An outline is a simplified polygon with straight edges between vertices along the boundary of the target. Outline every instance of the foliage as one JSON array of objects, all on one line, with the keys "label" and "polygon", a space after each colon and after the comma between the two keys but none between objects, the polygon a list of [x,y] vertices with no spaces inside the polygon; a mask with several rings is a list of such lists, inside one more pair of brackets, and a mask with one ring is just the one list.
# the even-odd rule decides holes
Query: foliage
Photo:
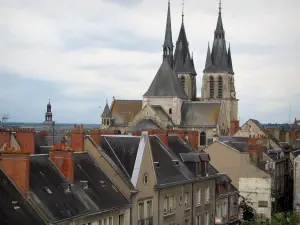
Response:
[{"label": "foliage", "polygon": [[292,212],[287,212],[285,213],[280,213],[276,214],[272,217],[271,221],[246,221],[242,224],[245,225],[296,225],[300,224],[300,217],[294,213]]}]

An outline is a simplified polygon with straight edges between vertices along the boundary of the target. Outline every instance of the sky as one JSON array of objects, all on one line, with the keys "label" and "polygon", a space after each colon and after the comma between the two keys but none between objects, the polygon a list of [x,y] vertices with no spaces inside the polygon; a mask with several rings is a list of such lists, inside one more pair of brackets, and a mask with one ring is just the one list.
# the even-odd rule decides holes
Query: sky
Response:
[{"label": "sky", "polygon": [[[113,96],[117,99],[140,99],[147,90],[161,63],[167,10],[167,0],[9,0],[0,0],[0,115],[9,114],[9,121],[28,122],[43,122],[48,99],[51,98],[53,118],[57,123],[100,123],[100,116],[107,100],[111,103]],[[253,0],[249,1],[233,0],[222,0],[222,15],[227,43],[231,45],[236,90],[239,100],[239,116],[241,123],[252,117],[264,123],[283,123],[300,116],[300,105],[299,72],[295,69],[299,65],[300,39],[300,30],[298,25],[300,0]],[[184,9],[184,20],[191,51],[193,52],[197,75],[197,94],[201,97],[202,74],[208,42],[212,43],[218,12],[218,0],[185,0]],[[173,42],[176,42],[181,24],[182,0],[171,0],[171,12],[173,35]]]}]

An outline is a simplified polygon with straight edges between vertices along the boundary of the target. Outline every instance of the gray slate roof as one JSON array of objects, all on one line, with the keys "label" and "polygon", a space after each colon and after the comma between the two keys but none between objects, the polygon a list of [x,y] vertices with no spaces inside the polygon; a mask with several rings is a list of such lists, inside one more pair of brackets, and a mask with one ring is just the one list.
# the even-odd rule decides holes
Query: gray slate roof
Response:
[{"label": "gray slate roof", "polygon": [[214,73],[225,72],[229,73],[234,74],[232,64],[232,60],[230,46],[227,53],[227,50],[225,36],[225,32],[223,27],[221,11],[219,11],[218,19],[216,29],[214,35],[214,40],[212,50],[210,54],[210,47],[208,46],[205,68],[203,72]]},{"label": "gray slate roof", "polygon": [[248,152],[248,137],[244,137],[226,136],[220,136],[219,138],[219,142],[223,143],[228,146],[240,152]]},{"label": "gray slate roof", "polygon": [[131,131],[138,131],[153,130],[161,129],[161,128],[157,126],[155,122],[154,122],[150,119],[145,119],[143,120],[135,126],[135,128]]},{"label": "gray slate roof", "polygon": [[181,126],[203,127],[207,126],[214,127],[216,126],[218,122],[220,109],[221,107],[221,103],[199,102],[195,102],[185,101],[187,102],[183,102],[181,109]]},{"label": "gray slate roof", "polygon": [[144,95],[144,97],[178,97],[183,99],[187,99],[188,98],[174,71],[171,68],[169,64],[166,59],[165,59],[161,65],[147,92]]}]

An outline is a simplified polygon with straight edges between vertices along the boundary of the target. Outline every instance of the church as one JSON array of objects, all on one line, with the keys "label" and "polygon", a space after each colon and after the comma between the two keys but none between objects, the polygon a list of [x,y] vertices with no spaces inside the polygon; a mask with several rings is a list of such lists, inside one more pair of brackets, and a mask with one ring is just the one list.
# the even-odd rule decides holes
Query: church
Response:
[{"label": "church", "polygon": [[[221,2],[219,6],[218,18],[214,34],[214,38],[212,47],[208,46],[202,77],[201,97],[197,97],[197,87],[196,82],[198,74],[195,69],[193,56],[190,51],[189,44],[184,23],[184,15],[182,15],[182,21],[177,41],[175,47],[173,44],[170,1],[168,5],[165,35],[162,52],[163,57],[162,62],[153,80],[148,89],[143,96],[143,100],[139,101],[123,100],[127,110],[122,110],[119,106],[119,111],[114,108],[115,101],[123,101],[114,99],[110,108],[107,103],[102,116],[102,127],[109,129],[112,128],[122,128],[122,132],[130,133],[136,131],[158,129],[168,130],[172,129],[193,130],[199,131],[199,140],[200,146],[204,146],[212,142],[214,135],[229,135],[230,127],[233,122],[238,120],[238,100],[236,96],[234,77],[230,45],[226,46],[225,31],[223,25],[221,7]],[[131,113],[131,108],[136,109]],[[127,114],[126,120],[122,119]]]}]

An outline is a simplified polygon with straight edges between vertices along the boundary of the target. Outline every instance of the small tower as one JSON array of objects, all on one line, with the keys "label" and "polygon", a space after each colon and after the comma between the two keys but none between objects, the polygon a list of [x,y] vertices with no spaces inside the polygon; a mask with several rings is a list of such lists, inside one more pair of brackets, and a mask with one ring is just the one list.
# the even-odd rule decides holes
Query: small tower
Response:
[{"label": "small tower", "polygon": [[47,105],[47,110],[45,114],[45,120],[43,124],[44,125],[52,125],[53,123],[52,119],[53,115],[51,109],[51,107],[50,98],[49,101]]},{"label": "small tower", "polygon": [[111,110],[110,109],[108,105],[108,104],[107,100],[106,103],[105,107],[101,116],[102,118],[102,127],[105,128],[109,128],[112,124]]},{"label": "small tower", "polygon": [[197,74],[194,65],[193,56],[191,56],[189,49],[189,45],[186,34],[184,23],[184,14],[182,11],[182,22],[178,38],[176,43],[176,47],[174,57],[174,69],[180,82],[184,89],[189,99],[194,100],[196,99],[196,76]]},{"label": "small tower", "polygon": [[173,68],[173,49],[172,32],[171,22],[170,5],[170,1],[168,1],[168,6],[167,19],[166,23],[165,38],[163,46],[163,60],[167,59],[168,62],[171,68]]}]

